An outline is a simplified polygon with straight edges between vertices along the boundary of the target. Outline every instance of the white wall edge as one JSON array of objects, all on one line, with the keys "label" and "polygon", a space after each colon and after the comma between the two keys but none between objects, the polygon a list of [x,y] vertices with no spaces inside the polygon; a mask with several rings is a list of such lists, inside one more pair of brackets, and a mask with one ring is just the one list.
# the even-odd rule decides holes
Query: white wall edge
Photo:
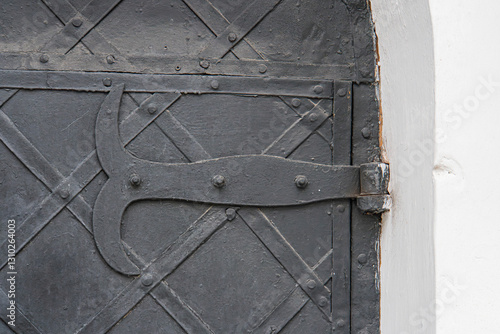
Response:
[{"label": "white wall edge", "polygon": [[434,50],[433,31],[428,0],[371,0],[373,15],[378,41],[379,52],[381,113],[383,121],[381,137],[385,159],[390,163],[391,171],[390,193],[393,199],[393,210],[383,215],[380,248],[381,334],[435,333],[436,321],[434,305],[435,297],[434,210],[434,188],[432,174],[434,162],[435,96]]}]

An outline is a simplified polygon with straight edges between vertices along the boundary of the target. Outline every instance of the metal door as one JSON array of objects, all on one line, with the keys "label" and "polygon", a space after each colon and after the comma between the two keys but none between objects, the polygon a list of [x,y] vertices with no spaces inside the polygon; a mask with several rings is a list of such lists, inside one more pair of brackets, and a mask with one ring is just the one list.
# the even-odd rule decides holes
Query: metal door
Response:
[{"label": "metal door", "polygon": [[[369,8],[365,0],[304,1],[300,0],[5,0],[0,3],[0,171],[2,226],[0,301],[0,333],[332,333],[378,333],[377,242],[380,211],[385,211],[387,171],[379,159],[374,40]],[[15,301],[15,322],[7,310]]]}]

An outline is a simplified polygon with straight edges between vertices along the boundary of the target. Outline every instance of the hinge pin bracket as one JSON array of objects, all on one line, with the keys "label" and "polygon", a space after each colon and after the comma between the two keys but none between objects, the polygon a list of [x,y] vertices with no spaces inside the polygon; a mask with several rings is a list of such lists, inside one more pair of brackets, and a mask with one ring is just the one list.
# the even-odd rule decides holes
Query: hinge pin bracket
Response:
[{"label": "hinge pin bracket", "polygon": [[390,174],[389,169],[389,165],[384,163],[368,163],[360,165],[360,195],[357,199],[358,208],[365,214],[379,214],[390,210],[392,203],[391,197],[388,193],[388,186]]}]

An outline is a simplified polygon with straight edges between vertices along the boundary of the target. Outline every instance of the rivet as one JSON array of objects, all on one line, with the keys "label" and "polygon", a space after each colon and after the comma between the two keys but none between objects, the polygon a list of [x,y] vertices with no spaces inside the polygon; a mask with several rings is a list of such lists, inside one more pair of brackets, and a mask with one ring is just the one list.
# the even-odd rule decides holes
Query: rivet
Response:
[{"label": "rivet", "polygon": [[367,263],[367,258],[366,254],[362,253],[363,254],[360,254],[357,258],[358,263],[362,264],[363,265]]},{"label": "rivet", "polygon": [[308,180],[306,176],[302,175],[297,175],[295,179],[295,183],[297,187],[302,189],[307,187],[308,183]]},{"label": "rivet", "polygon": [[339,319],[336,323],[338,327],[344,327],[346,324],[344,320],[343,319]]},{"label": "rivet", "polygon": [[60,191],[60,196],[62,199],[66,199],[68,198],[70,194],[68,190],[66,189],[64,189]]},{"label": "rivet", "polygon": [[293,107],[298,108],[301,104],[301,100],[297,98],[293,98],[291,103]]},{"label": "rivet", "polygon": [[181,70],[181,66],[177,65],[175,68],[176,71],[180,71]]},{"label": "rivet", "polygon": [[310,289],[314,289],[316,286],[316,282],[313,280],[308,280],[306,283],[307,287]]},{"label": "rivet", "polygon": [[371,131],[368,127],[364,127],[361,131],[362,135],[365,139],[369,139],[371,136]]},{"label": "rivet", "polygon": [[205,69],[209,68],[210,64],[207,60],[201,60],[199,64],[200,64],[201,67]]},{"label": "rivet", "polygon": [[323,93],[324,89],[323,86],[319,85],[318,85],[313,88],[313,89],[316,94],[320,94]]},{"label": "rivet", "polygon": [[237,36],[234,32],[230,32],[228,35],[228,40],[231,42],[235,42],[237,40]]},{"label": "rivet", "polygon": [[135,187],[139,186],[140,185],[142,181],[139,175],[135,174],[132,174],[129,179],[131,185]]},{"label": "rivet", "polygon": [[112,85],[112,80],[110,78],[107,78],[103,79],[103,82],[104,86],[109,87]]},{"label": "rivet", "polygon": [[226,183],[224,176],[220,175],[215,175],[212,179],[212,183],[215,187],[220,188],[224,187]]},{"label": "rivet", "polygon": [[230,221],[234,220],[234,219],[236,216],[236,210],[232,208],[228,208],[227,210],[226,208],[226,212],[227,220]]},{"label": "rivet", "polygon": [[81,26],[83,22],[82,21],[82,20],[77,18],[73,20],[72,23],[73,26],[78,28],[79,27]]},{"label": "rivet", "polygon": [[260,64],[258,68],[259,72],[262,74],[263,74],[267,72],[267,66],[264,64]]},{"label": "rivet", "polygon": [[328,302],[327,298],[323,296],[319,299],[318,303],[320,307],[324,307],[327,306]]},{"label": "rivet", "polygon": [[342,213],[343,212],[345,211],[345,206],[343,205],[338,205],[337,208],[338,211]]},{"label": "rivet", "polygon": [[338,96],[343,97],[347,95],[347,89],[343,88],[342,88],[338,90],[338,93],[337,91]]},{"label": "rivet", "polygon": [[361,75],[366,78],[368,78],[372,76],[372,72],[370,70],[366,69],[361,69],[363,70],[360,70]]},{"label": "rivet", "polygon": [[141,279],[141,281],[144,286],[148,286],[152,285],[153,281],[153,278],[151,274],[145,274]]},{"label": "rivet", "polygon": [[315,113],[311,113],[309,116],[309,120],[310,122],[314,122],[317,121],[318,117],[319,116]]},{"label": "rivet", "polygon": [[217,90],[219,87],[219,82],[216,80],[212,80],[210,84],[211,88],[215,90]]},{"label": "rivet", "polygon": [[106,60],[108,64],[112,64],[115,63],[116,60],[115,59],[113,55],[108,55],[106,58]]},{"label": "rivet", "polygon": [[147,107],[149,108],[147,109],[150,114],[152,114],[156,113],[158,109],[156,105],[155,104],[151,104]]},{"label": "rivet", "polygon": [[45,54],[43,54],[39,57],[41,58],[39,59],[41,63],[47,63],[49,60],[49,56]]}]

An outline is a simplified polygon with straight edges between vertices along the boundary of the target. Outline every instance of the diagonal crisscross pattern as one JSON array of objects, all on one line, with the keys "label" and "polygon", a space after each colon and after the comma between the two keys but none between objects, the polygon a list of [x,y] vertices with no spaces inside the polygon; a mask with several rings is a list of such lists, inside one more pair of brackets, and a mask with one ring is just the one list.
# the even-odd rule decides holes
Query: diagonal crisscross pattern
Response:
[{"label": "diagonal crisscross pattern", "polygon": [[[197,141],[189,133],[173,116],[166,108],[163,108],[159,114],[154,116],[143,116],[149,114],[143,111],[152,103],[158,103],[169,106],[179,98],[176,96],[166,96],[166,94],[156,93],[141,104],[122,124],[122,129],[126,129],[123,133],[122,137],[125,145],[129,143],[152,122],[162,130],[162,131],[187,158],[191,161],[206,159],[210,157]],[[67,185],[76,184],[64,180],[55,188],[53,193],[41,204],[40,208],[44,208],[45,212],[50,215],[39,227],[26,234],[30,236],[24,244],[28,243],[44,226],[56,214],[66,205],[71,202],[71,199],[78,194],[81,189],[100,171],[99,167],[95,165],[95,153],[91,153],[80,165],[68,179],[80,179],[79,175],[88,175],[89,179],[84,182],[82,186],[69,190],[70,195],[63,202],[59,201],[61,194],[61,188],[65,188]],[[282,152],[287,156],[295,149],[318,127],[325,121],[324,117],[312,128],[308,119],[313,111],[321,110],[328,118],[328,114],[319,105],[314,105],[313,109],[287,129],[269,148],[279,144],[280,146],[287,145],[287,149]],[[284,252],[290,252],[297,259],[283,266],[293,273],[290,275],[295,278],[304,291],[309,291],[306,287],[308,280],[313,279],[317,284],[318,280],[323,287],[321,281],[293,250],[288,249]],[[275,230],[276,236],[266,241],[262,240],[268,249],[276,256],[276,248],[273,252],[273,246],[280,237],[279,231]],[[282,140],[285,134],[295,132],[300,133],[299,139],[291,142]],[[109,315],[105,317],[97,317],[90,323],[98,325],[92,325],[87,328],[105,328],[107,324],[101,325],[98,319],[110,319]],[[294,264],[294,261],[298,261],[300,267],[308,273],[307,276],[303,276]],[[170,291],[170,295],[176,295],[174,291],[166,290],[166,285],[161,287],[164,296],[168,291]],[[321,299],[316,298],[316,303],[322,304],[324,309],[326,296]],[[49,201],[61,202],[55,207],[45,205]],[[27,143],[25,138],[20,141],[32,151],[35,149]],[[264,225],[272,227],[272,223],[263,216]],[[119,313],[116,320],[111,326],[119,320],[124,314]],[[129,304],[125,303],[133,308],[140,300],[135,303]],[[9,124],[8,120],[4,114],[4,123]],[[304,126],[302,120],[306,119],[308,123]],[[190,149],[186,151],[181,148],[189,146]],[[38,153],[39,159],[43,161],[43,157]],[[43,168],[31,168],[34,170],[43,170]],[[38,175],[43,181],[46,177]],[[23,224],[20,226],[31,226],[31,224]],[[257,229],[255,226],[252,229],[255,233]],[[249,218],[243,220],[248,224]],[[124,305],[123,300],[118,304]],[[189,308],[185,307],[182,309],[186,310]],[[160,276],[167,276],[162,273]],[[11,123],[10,128],[14,128]],[[8,143],[9,139],[4,139]],[[100,313],[106,315],[104,311]]]},{"label": "diagonal crisscross pattern", "polygon": [[[311,268],[295,250],[269,217],[258,208],[246,208],[237,209],[237,215],[297,284],[283,299],[262,310],[252,329],[256,333],[268,333],[270,324],[274,333],[279,332],[310,302],[331,322],[340,319],[348,319],[348,315],[336,310],[345,310],[344,302],[349,299],[348,293],[345,260],[336,255],[349,249],[349,230],[334,228],[334,247]],[[224,208],[212,207],[197,220],[168,248],[154,262],[148,263],[135,254],[132,248],[124,245],[129,251],[133,262],[142,269],[141,275],[135,279],[80,329],[79,333],[105,333],[137,306],[145,296],[150,295],[188,333],[215,333],[205,321],[166,282],[167,277],[220,229],[228,219]],[[0,108],[0,139],[39,180],[50,190],[50,194],[39,203],[35,210],[19,227],[18,253],[58,214],[67,208],[89,232],[93,234],[91,222],[92,208],[80,194],[102,170],[94,150],[87,156],[68,177],[64,177],[22,133]],[[231,52],[236,58],[267,59],[246,37],[282,0],[253,0],[232,23],[207,0],[182,0],[215,35],[198,55],[200,59],[221,59]],[[148,127],[157,127],[174,146],[191,162],[212,159],[210,155],[190,132],[168,109],[186,93],[168,90],[155,93],[143,101],[120,125],[121,141],[125,147]],[[111,53],[120,53],[95,28],[122,0],[92,1],[79,12],[68,0],[42,0],[65,25],[40,51],[56,50],[64,55],[81,42],[92,52],[93,45],[99,44]],[[315,132],[331,145],[331,141],[318,130],[333,113],[327,106],[330,92],[328,87],[325,93],[310,92],[303,96],[307,109],[270,144],[263,148],[262,154],[288,158]],[[343,137],[334,132],[334,151],[334,164],[350,164],[350,136]],[[334,108],[338,126],[348,127],[352,121],[347,99],[335,97]],[[24,333],[40,333],[36,326],[29,321],[21,310],[20,315]],[[332,267],[334,273],[344,274],[343,279],[333,277],[333,290],[341,289],[344,297],[336,301],[328,283],[332,278]],[[349,97],[353,89],[349,84],[335,82],[334,91],[345,89]],[[350,215],[334,213],[336,224],[347,224]],[[0,106],[17,92],[10,91]],[[0,290],[0,304],[6,301]],[[343,202],[349,212],[350,201]],[[282,98],[283,102],[296,112],[294,108]],[[310,100],[314,96],[321,99],[317,102]],[[219,86],[214,84],[210,89],[217,90]],[[222,92],[235,95],[239,92]]]}]

